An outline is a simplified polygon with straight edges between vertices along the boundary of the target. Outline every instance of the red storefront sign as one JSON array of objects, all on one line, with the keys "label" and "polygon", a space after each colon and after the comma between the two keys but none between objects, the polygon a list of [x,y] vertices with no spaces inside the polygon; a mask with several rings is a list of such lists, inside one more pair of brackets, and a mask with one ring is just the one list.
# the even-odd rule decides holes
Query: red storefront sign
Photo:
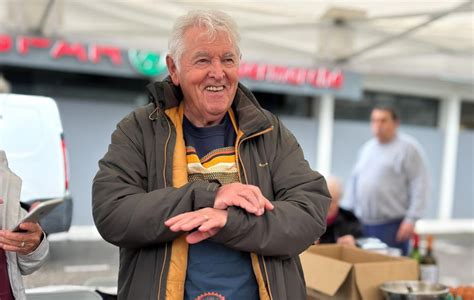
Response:
[{"label": "red storefront sign", "polygon": [[241,62],[239,72],[240,78],[245,78],[256,81],[264,81],[276,83],[295,85],[304,85],[308,84],[317,88],[341,89],[344,79],[344,75],[342,71],[338,70],[330,70],[324,67],[313,69],[300,68],[274,65]]},{"label": "red storefront sign", "polygon": [[54,41],[50,39],[42,37],[35,37],[19,36],[15,39],[8,35],[0,35],[0,53],[6,53],[16,50],[19,55],[28,55],[31,50],[48,50],[50,58],[57,60],[66,57],[70,57],[75,58],[78,62],[85,63],[89,62],[95,64],[99,63],[104,58],[109,59],[112,64],[119,66],[123,64],[121,49],[116,47],[91,44],[86,46],[80,43],[72,43],[60,40]]}]

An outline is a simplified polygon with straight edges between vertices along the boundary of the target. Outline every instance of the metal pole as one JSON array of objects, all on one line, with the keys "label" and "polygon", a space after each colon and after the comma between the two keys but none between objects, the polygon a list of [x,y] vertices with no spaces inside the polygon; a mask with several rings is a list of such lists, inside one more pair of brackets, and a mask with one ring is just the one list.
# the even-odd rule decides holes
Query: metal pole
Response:
[{"label": "metal pole", "polygon": [[318,118],[319,122],[318,133],[318,141],[316,163],[316,170],[325,176],[329,176],[331,172],[332,153],[333,137],[334,114],[334,110],[335,100],[334,95],[325,94],[318,101],[319,105]]},{"label": "metal pole", "polygon": [[443,105],[443,109],[442,113],[445,114],[444,121],[444,146],[440,184],[440,196],[438,210],[438,218],[444,220],[451,219],[452,215],[454,200],[454,195],[456,171],[458,144],[460,121],[460,115],[461,101],[458,95],[454,95],[446,99],[446,105]]},{"label": "metal pole", "polygon": [[35,31],[37,34],[42,35],[47,20],[51,12],[55,0],[49,0],[42,15],[39,23],[38,26]]}]

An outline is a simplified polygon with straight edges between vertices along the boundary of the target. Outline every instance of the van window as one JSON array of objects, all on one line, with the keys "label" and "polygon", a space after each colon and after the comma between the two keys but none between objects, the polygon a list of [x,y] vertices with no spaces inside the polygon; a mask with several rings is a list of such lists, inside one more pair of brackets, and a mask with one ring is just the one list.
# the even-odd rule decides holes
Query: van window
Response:
[{"label": "van window", "polygon": [[3,139],[6,141],[15,141],[15,143],[6,143],[4,150],[8,153],[14,154],[16,156],[25,156],[37,151],[44,139],[44,129],[42,125],[41,115],[39,111],[33,107],[30,108],[23,106],[13,104],[4,107],[3,121],[4,127],[4,134]]}]

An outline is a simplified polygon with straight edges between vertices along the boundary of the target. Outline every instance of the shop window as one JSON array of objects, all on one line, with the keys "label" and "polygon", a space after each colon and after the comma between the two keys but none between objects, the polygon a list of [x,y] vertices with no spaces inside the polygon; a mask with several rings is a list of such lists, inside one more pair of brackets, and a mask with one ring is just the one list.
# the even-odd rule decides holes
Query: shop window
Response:
[{"label": "shop window", "polygon": [[297,95],[285,94],[280,94],[274,93],[253,91],[253,93],[260,104],[264,108],[268,110],[277,115],[294,116],[311,117],[312,107],[312,102],[310,97]]},{"label": "shop window", "polygon": [[56,98],[72,98],[101,101],[140,102],[140,104],[147,102],[140,99],[144,97],[148,80],[141,78],[132,78],[114,77],[75,73],[15,67],[6,67],[2,66],[0,71],[11,84],[13,93],[24,94],[41,95]]},{"label": "shop window", "polygon": [[474,130],[474,102],[468,102],[464,101],[461,105],[461,112],[460,125],[462,129],[467,129]]},{"label": "shop window", "polygon": [[412,125],[433,127],[437,127],[439,108],[439,100],[435,98],[413,96],[408,95],[384,93],[371,91],[365,91],[363,98],[359,101],[354,101],[342,99],[338,99],[335,103],[335,119],[343,120],[366,121],[370,120],[370,113],[373,107],[379,105],[390,105],[399,111],[401,123],[405,125]]}]

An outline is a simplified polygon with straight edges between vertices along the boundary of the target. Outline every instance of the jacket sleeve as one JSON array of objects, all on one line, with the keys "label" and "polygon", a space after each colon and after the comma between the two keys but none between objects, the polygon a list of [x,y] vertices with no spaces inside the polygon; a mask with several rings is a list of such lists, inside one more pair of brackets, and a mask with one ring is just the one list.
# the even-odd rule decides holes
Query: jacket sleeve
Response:
[{"label": "jacket sleeve", "polygon": [[266,256],[279,256],[283,258],[291,257],[299,254],[312,244],[324,233],[326,226],[326,216],[330,202],[330,198],[325,179],[318,173],[312,170],[305,159],[301,148],[290,131],[277,121],[270,139],[266,142],[265,147],[271,147],[274,152],[269,159],[271,181],[274,197],[274,210],[265,212],[265,214],[259,217],[247,213],[241,209],[234,207],[228,208],[228,219],[226,224],[212,239],[229,247],[243,251],[252,252]]},{"label": "jacket sleeve", "polygon": [[43,233],[42,240],[36,249],[32,252],[28,254],[24,255],[18,254],[18,260],[17,260],[20,271],[22,275],[28,275],[34,272],[40,268],[45,262],[49,252],[49,242],[47,239],[45,234]]},{"label": "jacket sleeve", "polygon": [[[99,170],[93,181],[92,194],[93,218],[99,232],[105,240],[120,247],[131,248],[139,248],[173,240],[181,234],[172,232],[164,225],[164,221],[179,214],[208,206],[212,206],[218,186],[217,184],[201,182],[189,183],[179,188],[169,187],[148,191],[148,187],[155,178],[148,178],[150,173],[148,168],[155,168],[157,165],[147,165],[146,155],[156,155],[144,152],[152,150],[144,146],[144,139],[155,139],[150,130],[144,130],[139,123],[136,114],[132,113],[118,124],[116,129],[112,135],[112,140],[107,153],[99,162]],[[156,171],[158,177],[162,172]],[[145,136],[144,132],[150,132]]]}]

